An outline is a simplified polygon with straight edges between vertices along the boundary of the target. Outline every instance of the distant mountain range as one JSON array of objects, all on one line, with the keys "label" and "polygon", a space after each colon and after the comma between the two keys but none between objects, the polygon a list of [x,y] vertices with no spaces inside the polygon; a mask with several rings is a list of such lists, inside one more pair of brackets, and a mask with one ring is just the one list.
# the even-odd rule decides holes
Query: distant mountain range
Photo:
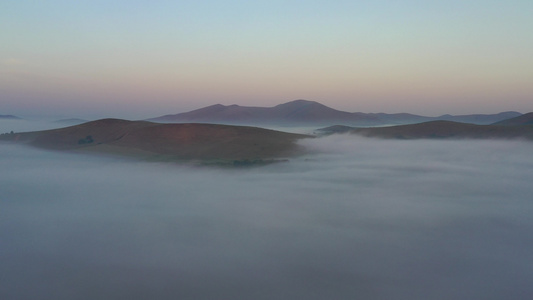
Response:
[{"label": "distant mountain range", "polygon": [[21,118],[13,115],[0,115],[0,119],[6,119],[17,120],[21,120]]},{"label": "distant mountain range", "polygon": [[76,118],[70,118],[68,119],[63,119],[54,121],[54,123],[65,125],[76,125],[81,124],[89,121],[87,120]]},{"label": "distant mountain range", "polygon": [[283,158],[299,152],[296,140],[311,137],[306,135],[288,133],[253,127],[209,124],[163,124],[144,121],[130,121],[115,119],[103,119],[82,124],[58,129],[21,133],[10,133],[0,135],[0,140],[29,144],[36,147],[54,150],[71,151],[87,153],[98,153],[120,155],[140,159],[170,161],[205,161],[210,160],[237,161],[243,164],[253,162]]},{"label": "distant mountain range", "polygon": [[317,133],[324,135],[339,133],[345,133],[361,135],[367,137],[372,137],[394,139],[520,139],[533,140],[533,112],[489,125],[481,125],[440,120],[420,123],[416,124],[402,125],[383,127],[360,128],[338,125],[317,130]]},{"label": "distant mountain range", "polygon": [[514,126],[517,125],[533,125],[533,112],[530,112],[517,117],[512,118],[501,121],[494,123],[494,125]]},{"label": "distant mountain range", "polygon": [[355,126],[375,126],[409,124],[440,120],[477,124],[489,124],[518,116],[522,113],[512,111],[495,114],[451,115],[445,115],[437,117],[429,117],[405,113],[398,113],[394,114],[380,113],[347,112],[334,109],[317,102],[304,100],[297,100],[271,107],[253,107],[234,105],[227,106],[218,104],[183,113],[169,115],[148,119],[148,121],[167,123],[212,123],[258,125],[312,126],[342,125]]}]

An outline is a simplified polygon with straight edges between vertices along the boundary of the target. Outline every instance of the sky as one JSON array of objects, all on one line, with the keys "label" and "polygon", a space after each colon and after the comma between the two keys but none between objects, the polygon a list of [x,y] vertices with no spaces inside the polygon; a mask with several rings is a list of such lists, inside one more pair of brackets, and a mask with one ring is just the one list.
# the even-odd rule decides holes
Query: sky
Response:
[{"label": "sky", "polygon": [[252,106],[271,106],[297,99],[313,100],[337,109],[355,112],[407,112],[431,116],[446,114],[493,113],[512,110],[524,113],[533,111],[533,34],[533,2],[529,0],[495,1],[491,0],[403,1],[275,1],[98,1],[50,1],[2,0],[0,4],[0,114],[91,118],[112,117],[139,119],[187,111],[216,103]]}]

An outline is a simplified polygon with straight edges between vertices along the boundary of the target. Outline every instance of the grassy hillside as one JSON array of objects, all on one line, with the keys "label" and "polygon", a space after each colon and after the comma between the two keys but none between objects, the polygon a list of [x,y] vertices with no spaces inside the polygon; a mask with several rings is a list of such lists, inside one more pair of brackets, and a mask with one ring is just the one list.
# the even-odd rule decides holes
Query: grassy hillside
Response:
[{"label": "grassy hillside", "polygon": [[161,124],[144,121],[130,121],[115,119],[105,119],[59,129],[34,132],[1,135],[0,140],[15,141],[19,143],[26,143],[37,147],[54,150],[73,151],[92,153],[104,153],[146,159],[179,160],[222,160],[259,161],[267,159],[276,159],[296,154],[300,151],[295,142],[299,139],[309,137],[305,135],[294,134],[252,127],[208,124]]},{"label": "grassy hillside", "polygon": [[442,139],[513,139],[519,138],[533,140],[533,126],[519,126],[479,125],[445,121],[431,121],[417,124],[386,127],[364,128],[355,128],[348,132],[369,137],[391,138],[402,139],[433,139],[437,138]]}]

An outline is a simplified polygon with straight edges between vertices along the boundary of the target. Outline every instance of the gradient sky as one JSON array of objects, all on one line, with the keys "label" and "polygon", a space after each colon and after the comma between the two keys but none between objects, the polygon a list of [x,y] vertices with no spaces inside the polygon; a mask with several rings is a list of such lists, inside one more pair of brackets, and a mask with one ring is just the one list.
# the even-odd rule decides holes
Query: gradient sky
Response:
[{"label": "gradient sky", "polygon": [[525,113],[533,110],[533,0],[494,1],[490,0],[404,1],[381,0],[365,1],[112,1],[58,1],[0,0],[0,114],[37,115],[92,118],[103,117],[144,118],[186,111],[217,103],[256,106],[271,106],[297,99],[313,100],[341,110],[369,112],[408,112],[426,115],[485,113],[513,110]]}]

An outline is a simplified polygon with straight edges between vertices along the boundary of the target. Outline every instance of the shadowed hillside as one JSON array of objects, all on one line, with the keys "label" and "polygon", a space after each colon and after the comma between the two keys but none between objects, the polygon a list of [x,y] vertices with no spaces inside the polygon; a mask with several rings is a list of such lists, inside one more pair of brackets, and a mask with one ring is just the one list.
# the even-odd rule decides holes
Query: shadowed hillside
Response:
[{"label": "shadowed hillside", "polygon": [[447,121],[431,121],[423,123],[385,127],[361,128],[350,128],[343,126],[333,126],[317,130],[322,134],[348,133],[371,137],[394,139],[524,139],[533,140],[533,126],[524,125],[520,126],[481,125],[470,124]]},{"label": "shadowed hillside", "polygon": [[0,139],[15,141],[46,149],[104,153],[130,156],[138,158],[151,159],[192,160],[254,160],[280,158],[298,153],[298,148],[295,143],[298,139],[309,137],[304,135],[294,134],[252,127],[206,124],[161,124],[144,121],[130,121],[114,119],[104,119],[74,126],[58,129],[43,131],[2,135]]},{"label": "shadowed hillside", "polygon": [[533,112],[529,112],[531,113],[524,114],[520,116],[508,119],[498,122],[494,123],[494,125],[503,125],[507,126],[524,125],[533,125]]},{"label": "shadowed hillside", "polygon": [[446,139],[513,139],[518,138],[533,139],[533,127],[527,126],[507,126],[485,125],[478,125],[446,121],[433,121],[417,124],[375,128],[360,128],[352,130],[351,133],[359,134],[369,137],[394,138],[403,139],[427,139],[431,138]]}]

